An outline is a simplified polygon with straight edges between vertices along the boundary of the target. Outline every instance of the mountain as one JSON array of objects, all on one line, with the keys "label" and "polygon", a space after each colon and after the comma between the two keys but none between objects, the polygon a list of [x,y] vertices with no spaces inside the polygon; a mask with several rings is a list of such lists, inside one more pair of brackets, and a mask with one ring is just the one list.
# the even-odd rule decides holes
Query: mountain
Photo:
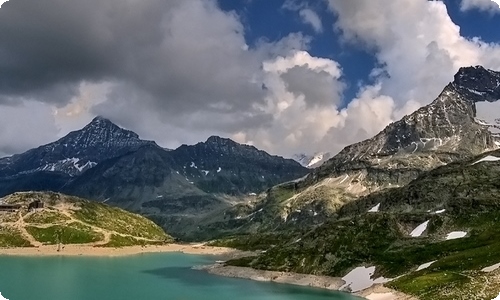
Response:
[{"label": "mountain", "polygon": [[105,161],[70,181],[62,190],[63,192],[102,201],[144,214],[152,218],[172,233],[184,237],[188,236],[191,227],[196,228],[200,219],[227,209],[248,199],[255,198],[257,194],[276,184],[306,175],[308,171],[294,161],[271,155],[252,146],[242,145],[231,140],[213,136],[206,141],[192,146],[184,145],[174,150],[166,151],[155,145],[146,145],[133,152]]},{"label": "mountain", "polygon": [[313,169],[320,166],[326,161],[332,157],[332,154],[328,152],[318,152],[313,155],[299,154],[293,155],[292,158],[293,159],[298,162],[303,166],[308,168]]},{"label": "mountain", "polygon": [[[500,218],[500,149],[472,158],[459,161],[424,172],[406,186],[376,192],[345,204],[336,215],[317,227],[309,230],[274,234],[258,233],[244,242],[227,240],[225,245],[235,245],[244,249],[259,247],[265,251],[257,257],[231,261],[229,265],[246,266],[261,269],[343,277],[359,267],[373,268],[373,279],[368,281],[367,288],[376,278],[390,287],[425,300],[466,299],[493,299],[500,291],[500,285],[488,283],[498,282],[498,267],[499,259],[495,254],[500,248],[500,232],[498,225]],[[345,286],[347,290],[357,291],[355,286]]]},{"label": "mountain", "polygon": [[[12,212],[7,211],[0,214],[0,247],[35,247],[56,244],[85,244],[90,246],[111,247],[138,245],[160,245],[174,240],[152,221],[141,216],[100,203],[56,193],[44,192],[29,192],[27,193],[16,193],[0,199],[1,204],[20,207]],[[40,202],[42,207],[35,210],[29,209],[30,205],[36,201]]]},{"label": "mountain", "polygon": [[229,139],[213,136],[195,145],[183,145],[173,150],[162,148],[153,142],[140,140],[136,133],[122,129],[105,118],[97,117],[83,129],[70,133],[58,141],[0,160],[0,196],[22,191],[54,191],[107,203],[152,217],[160,224],[178,235],[188,236],[189,228],[196,228],[200,218],[207,218],[236,205],[256,198],[258,194],[277,184],[298,178],[307,174],[308,170],[293,160],[271,155],[254,147],[237,143]]},{"label": "mountain", "polygon": [[[374,137],[346,147],[342,151],[302,178],[275,186],[253,203],[252,208],[234,212],[226,212],[240,219],[223,221],[204,228],[218,227],[226,228],[228,223],[234,224],[235,233],[249,233],[307,228],[322,224],[333,216],[346,204],[362,196],[381,190],[404,186],[425,172],[450,163],[463,160],[500,147],[499,131],[500,109],[500,73],[479,66],[460,69],[453,79],[433,102],[389,125]],[[233,233],[229,228],[226,233]]]},{"label": "mountain", "polygon": [[78,175],[105,160],[111,158],[133,151],[144,145],[155,144],[154,142],[141,140],[136,133],[121,128],[105,118],[100,117],[96,117],[87,125],[81,130],[70,132],[69,134],[55,142],[32,149],[24,153],[5,158],[0,159],[0,177],[14,176],[16,175],[33,173],[42,171],[49,172],[60,172],[72,176]]}]

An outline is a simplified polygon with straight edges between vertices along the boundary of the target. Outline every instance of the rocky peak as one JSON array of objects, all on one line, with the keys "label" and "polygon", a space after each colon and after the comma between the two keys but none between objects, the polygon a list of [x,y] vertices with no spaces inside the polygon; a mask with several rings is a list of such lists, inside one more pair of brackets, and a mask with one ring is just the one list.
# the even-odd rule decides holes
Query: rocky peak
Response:
[{"label": "rocky peak", "polygon": [[98,116],[83,128],[79,130],[71,132],[62,138],[55,142],[32,149],[22,154],[15,155],[11,158],[9,163],[0,169],[6,175],[21,173],[30,173],[39,171],[62,172],[72,176],[77,175],[94,166],[104,160],[118,156],[135,150],[144,145],[151,144],[157,145],[154,142],[141,140],[136,133],[122,128],[105,118]]},{"label": "rocky peak", "polygon": [[[455,80],[446,86],[440,95],[430,104],[421,108],[398,121],[390,124],[382,131],[373,138],[348,146],[326,163],[316,172],[318,179],[335,174],[342,175],[355,169],[373,172],[392,172],[396,170],[414,170],[419,171],[428,170],[444,164],[495,149],[500,146],[500,110],[500,101],[496,102],[500,97],[500,73],[479,67],[461,68],[455,76]],[[412,179],[415,173],[405,180]]]},{"label": "rocky peak", "polygon": [[469,100],[476,102],[477,101],[486,101],[493,102],[500,99],[500,72],[486,69],[481,66],[477,66],[473,67],[461,67],[454,77],[454,80],[452,84],[454,88]]}]

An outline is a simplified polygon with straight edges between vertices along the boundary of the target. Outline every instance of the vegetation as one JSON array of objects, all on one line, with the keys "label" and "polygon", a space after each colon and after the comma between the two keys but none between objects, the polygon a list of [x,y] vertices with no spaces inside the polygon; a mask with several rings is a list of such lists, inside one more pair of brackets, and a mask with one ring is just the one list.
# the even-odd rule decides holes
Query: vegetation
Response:
[{"label": "vegetation", "polygon": [[[496,273],[481,273],[482,268],[499,263],[500,241],[500,162],[473,164],[477,159],[451,164],[423,174],[407,186],[375,193],[346,204],[328,221],[304,234],[297,231],[289,231],[282,235],[265,233],[216,241],[218,244],[250,249],[256,247],[267,250],[257,257],[228,261],[229,265],[246,266],[262,269],[326,275],[341,277],[354,268],[362,265],[377,267],[375,277],[398,278],[390,283],[390,287],[426,300],[471,299],[493,299],[500,291],[500,270]],[[414,228],[425,221],[430,222],[422,237],[413,238],[408,235]],[[453,231],[466,231],[467,237],[455,240],[445,240],[446,235]],[[416,272],[417,266],[436,260],[429,268]],[[379,202],[380,212],[372,213],[366,212]]]},{"label": "vegetation", "polygon": [[50,224],[63,223],[71,220],[70,218],[63,214],[57,211],[47,210],[41,210],[43,211],[38,211],[26,217],[24,220],[26,223],[35,224]]},{"label": "vegetation", "polygon": [[165,240],[170,238],[161,228],[150,220],[136,214],[130,213],[121,209],[113,207],[100,203],[87,201],[79,202],[79,209],[74,211],[74,217],[79,220],[93,226],[99,227],[107,230],[139,237],[158,240]]},{"label": "vegetation", "polygon": [[12,227],[4,226],[0,226],[0,247],[30,247],[32,246],[28,240],[26,240],[18,230]]},{"label": "vegetation", "polygon": [[36,240],[42,243],[51,245],[60,243],[65,244],[80,244],[91,243],[101,241],[104,237],[102,233],[95,232],[92,228],[78,223],[74,222],[66,225],[57,225],[46,227],[27,226],[26,229]]}]

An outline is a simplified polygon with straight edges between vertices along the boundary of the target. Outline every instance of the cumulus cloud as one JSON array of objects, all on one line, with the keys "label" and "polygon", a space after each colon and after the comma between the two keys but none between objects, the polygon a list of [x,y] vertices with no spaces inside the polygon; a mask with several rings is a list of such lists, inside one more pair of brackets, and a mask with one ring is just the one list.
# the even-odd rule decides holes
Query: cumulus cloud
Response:
[{"label": "cumulus cloud", "polygon": [[293,0],[288,0],[284,3],[283,8],[293,11],[297,11],[303,23],[309,25],[313,28],[316,33],[321,33],[323,30],[323,26],[322,21],[318,14],[314,10],[310,8],[306,2],[300,2]]},{"label": "cumulus cloud", "polygon": [[[379,64],[372,72],[374,84],[361,87],[355,99],[342,99],[346,84],[341,66],[332,59],[312,56],[308,50],[311,38],[295,32],[277,41],[258,41],[255,46],[247,45],[240,17],[233,12],[222,11],[215,0],[148,0],[138,1],[106,0],[72,1],[47,0],[43,2],[30,0],[15,0],[0,9],[0,138],[3,142],[0,153],[15,153],[54,139],[72,129],[79,128],[98,113],[123,126],[139,133],[142,138],[156,140],[161,145],[172,148],[182,143],[195,143],[213,134],[227,136],[277,154],[288,155],[300,152],[337,151],[349,144],[373,136],[386,125],[434,99],[461,66],[481,64],[489,68],[500,69],[500,49],[498,45],[460,36],[460,31],[450,18],[442,1],[404,0],[387,2],[383,10],[372,0],[329,0],[329,8],[338,17],[335,26],[347,45],[361,46],[375,54]],[[310,7],[300,5],[295,11],[299,12]]]},{"label": "cumulus cloud", "polygon": [[500,45],[485,43],[478,38],[466,39],[460,35],[460,29],[449,17],[445,4],[440,1],[412,0],[390,1],[381,11],[377,3],[367,0],[329,0],[329,7],[338,17],[335,27],[342,35],[345,43],[360,46],[375,53],[379,66],[372,71],[375,85],[362,87],[357,97],[342,113],[345,119],[340,126],[333,126],[324,138],[337,150],[341,147],[372,136],[391,122],[413,111],[420,106],[430,103],[440,92],[460,67],[479,64],[492,69],[500,69]]},{"label": "cumulus cloud", "polygon": [[489,11],[495,13],[500,13],[500,0],[462,0],[461,3],[460,9],[463,11],[469,11],[467,10],[477,9],[481,11]]}]

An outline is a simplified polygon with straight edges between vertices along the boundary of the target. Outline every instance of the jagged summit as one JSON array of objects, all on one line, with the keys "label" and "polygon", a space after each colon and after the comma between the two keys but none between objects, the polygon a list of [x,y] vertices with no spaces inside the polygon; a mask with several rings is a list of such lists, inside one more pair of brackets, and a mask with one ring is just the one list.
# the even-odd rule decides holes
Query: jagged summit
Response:
[{"label": "jagged summit", "polygon": [[93,167],[100,162],[107,159],[118,156],[137,149],[141,146],[151,144],[156,145],[154,142],[141,140],[137,134],[131,131],[121,128],[109,120],[98,115],[88,124],[83,128],[69,133],[59,140],[11,157],[9,163],[0,165],[0,175],[6,176],[10,175],[31,173],[40,171],[57,172],[62,172],[72,176],[77,175],[88,169]]},{"label": "jagged summit", "polygon": [[477,66],[473,67],[461,67],[454,77],[453,87],[469,100],[475,101],[486,101],[493,102],[500,99],[500,72],[486,69],[481,66]]}]

